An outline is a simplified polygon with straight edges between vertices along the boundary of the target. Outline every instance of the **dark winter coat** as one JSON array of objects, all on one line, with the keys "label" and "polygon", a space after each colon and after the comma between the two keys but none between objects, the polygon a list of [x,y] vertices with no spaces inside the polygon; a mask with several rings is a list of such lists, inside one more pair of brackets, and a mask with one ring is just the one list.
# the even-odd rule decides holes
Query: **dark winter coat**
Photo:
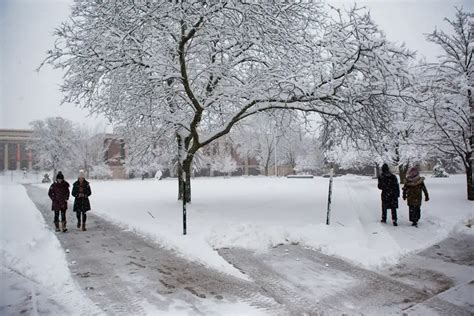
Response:
[{"label": "dark winter coat", "polygon": [[383,191],[381,192],[382,208],[385,209],[394,209],[398,208],[398,199],[400,196],[400,190],[398,181],[396,176],[389,172],[383,172],[378,178],[378,188]]},{"label": "dark winter coat", "polygon": [[[81,184],[79,180],[78,179],[75,183],[74,181],[73,187],[72,194],[75,198],[73,211],[76,212],[85,212],[90,210],[91,209],[90,204],[89,198],[88,198],[91,194],[91,190],[90,185],[88,181],[84,179],[81,186]],[[80,193],[82,193],[85,195],[83,197],[79,197]]]},{"label": "dark winter coat", "polygon": [[403,188],[403,199],[407,199],[408,206],[412,206],[417,207],[421,206],[422,202],[422,190],[425,195],[425,200],[428,201],[429,197],[427,189],[424,183],[424,177],[417,177],[413,179],[407,178],[405,184]]},{"label": "dark winter coat", "polygon": [[69,183],[63,180],[61,183],[57,181],[52,184],[49,189],[48,194],[50,198],[52,201],[52,208],[50,208],[54,211],[63,211],[67,210],[67,201],[69,198],[70,193],[69,188]]}]

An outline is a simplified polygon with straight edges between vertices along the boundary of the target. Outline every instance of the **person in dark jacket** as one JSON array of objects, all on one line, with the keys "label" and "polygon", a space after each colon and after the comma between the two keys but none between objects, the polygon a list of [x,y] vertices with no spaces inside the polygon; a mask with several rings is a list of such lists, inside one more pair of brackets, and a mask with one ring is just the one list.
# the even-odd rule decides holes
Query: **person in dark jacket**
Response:
[{"label": "person in dark jacket", "polygon": [[67,225],[66,217],[66,213],[68,201],[70,193],[69,188],[69,183],[64,180],[64,177],[61,171],[59,171],[56,177],[56,181],[50,186],[48,193],[49,196],[52,201],[52,209],[54,212],[54,221],[56,232],[60,231],[59,219],[59,215],[61,215],[62,233],[67,231],[66,223]]},{"label": "person in dark jacket", "polygon": [[391,209],[391,214],[393,225],[397,227],[397,217],[398,199],[400,196],[400,190],[398,181],[396,176],[390,172],[388,164],[382,164],[382,171],[378,179],[378,188],[383,191],[381,192],[382,208],[382,217],[381,222],[386,224],[387,216],[387,209]]},{"label": "person in dark jacket", "polygon": [[409,219],[412,223],[412,226],[418,227],[418,222],[421,216],[422,192],[424,193],[425,197],[425,201],[429,201],[429,197],[427,189],[424,183],[424,177],[420,177],[420,175],[417,167],[413,167],[408,171],[405,184],[403,188],[403,199],[406,200],[409,208]]},{"label": "person in dark jacket", "polygon": [[91,209],[90,204],[89,197],[91,194],[91,190],[89,182],[85,178],[84,171],[80,170],[78,181],[74,182],[73,187],[72,194],[75,198],[73,211],[76,212],[77,220],[78,220],[77,224],[77,228],[81,228],[83,232],[86,231],[86,221],[87,217],[86,212]]}]

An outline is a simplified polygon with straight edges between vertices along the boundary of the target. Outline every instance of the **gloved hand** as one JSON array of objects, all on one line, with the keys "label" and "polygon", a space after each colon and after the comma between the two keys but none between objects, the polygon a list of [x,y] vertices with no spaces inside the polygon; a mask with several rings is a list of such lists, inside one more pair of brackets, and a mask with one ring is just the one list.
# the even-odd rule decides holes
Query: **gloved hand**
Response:
[{"label": "gloved hand", "polygon": [[407,197],[404,195],[403,196],[403,200],[406,200]]},{"label": "gloved hand", "polygon": [[429,202],[429,197],[427,195],[425,198],[426,203],[428,200]]}]

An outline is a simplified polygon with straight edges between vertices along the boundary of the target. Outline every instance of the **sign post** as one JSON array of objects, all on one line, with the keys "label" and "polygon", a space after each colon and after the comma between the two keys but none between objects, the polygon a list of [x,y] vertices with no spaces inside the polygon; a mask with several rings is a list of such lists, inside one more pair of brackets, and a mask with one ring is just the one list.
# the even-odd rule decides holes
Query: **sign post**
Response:
[{"label": "sign post", "polygon": [[327,214],[326,224],[329,225],[330,225],[330,213],[331,207],[332,189],[333,177],[334,169],[335,168],[331,167],[330,172],[329,188],[328,195]]}]

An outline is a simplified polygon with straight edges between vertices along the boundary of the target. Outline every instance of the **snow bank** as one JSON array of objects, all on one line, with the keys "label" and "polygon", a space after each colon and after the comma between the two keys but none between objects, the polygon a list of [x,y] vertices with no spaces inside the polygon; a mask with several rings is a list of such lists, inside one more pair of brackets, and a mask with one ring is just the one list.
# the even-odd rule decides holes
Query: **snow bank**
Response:
[{"label": "snow bank", "polygon": [[387,224],[380,224],[380,192],[377,188],[375,180],[368,177],[348,176],[334,178],[331,226],[326,226],[328,179],[317,177],[313,179],[296,179],[259,177],[239,178],[193,178],[192,186],[193,202],[188,207],[188,235],[182,236],[182,213],[181,204],[177,199],[177,184],[175,179],[156,180],[92,181],[92,212],[116,222],[126,228],[151,237],[164,246],[173,249],[186,258],[204,263],[223,272],[244,278],[242,274],[220,257],[215,249],[222,247],[241,247],[258,251],[265,251],[270,247],[280,244],[297,243],[317,249],[325,253],[338,256],[369,268],[376,268],[382,265],[395,263],[405,254],[427,247],[446,237],[454,228],[468,232],[473,231],[461,223],[474,217],[473,204],[465,199],[465,177],[459,174],[448,178],[426,178],[426,184],[430,194],[430,201],[423,204],[419,228],[411,227],[408,218],[408,209],[405,202],[400,198],[399,227],[392,226],[389,219]]},{"label": "snow bank", "polygon": [[[1,207],[0,220],[0,244],[2,275],[8,275],[9,283],[15,288],[8,288],[7,284],[2,284],[2,292],[1,305],[4,306],[12,303],[12,293],[20,287],[24,287],[27,293],[36,292],[31,289],[32,285],[40,291],[48,294],[41,303],[46,310],[57,311],[59,306],[70,314],[82,314],[86,315],[99,314],[100,312],[95,306],[78,288],[72,279],[64,253],[57,238],[51,230],[46,226],[42,216],[28,197],[24,186],[9,183],[10,179],[3,177],[0,186],[1,193],[0,202]],[[33,313],[41,313],[36,308],[38,304],[34,303]]]}]

